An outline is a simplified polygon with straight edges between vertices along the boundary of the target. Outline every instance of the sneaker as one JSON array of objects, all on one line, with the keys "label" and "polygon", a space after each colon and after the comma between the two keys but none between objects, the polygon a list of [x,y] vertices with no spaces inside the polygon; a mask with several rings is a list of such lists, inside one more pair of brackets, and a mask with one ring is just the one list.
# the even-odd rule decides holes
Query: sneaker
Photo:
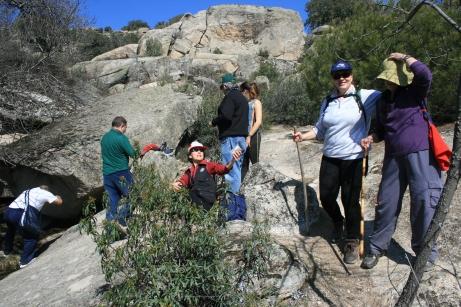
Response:
[{"label": "sneaker", "polygon": [[160,147],[160,151],[166,156],[172,156],[174,154],[174,150],[173,149],[168,147],[166,142],[163,142]]},{"label": "sneaker", "polygon": [[342,241],[344,233],[344,228],[343,223],[339,224],[335,224],[334,226],[334,229],[332,235],[331,242],[334,244],[336,244]]},{"label": "sneaker", "polygon": [[23,264],[21,263],[19,263],[19,267],[20,269],[24,268],[36,260],[36,258],[31,259],[28,263]]},{"label": "sneaker", "polygon": [[371,269],[376,266],[378,262],[380,257],[383,256],[383,253],[374,254],[370,253],[368,253],[364,258],[361,264],[361,268],[366,269]]},{"label": "sneaker", "polygon": [[349,264],[353,264],[358,260],[359,256],[358,249],[359,245],[359,241],[354,239],[352,240],[346,240],[346,242],[344,250],[344,257],[343,259],[345,263]]}]

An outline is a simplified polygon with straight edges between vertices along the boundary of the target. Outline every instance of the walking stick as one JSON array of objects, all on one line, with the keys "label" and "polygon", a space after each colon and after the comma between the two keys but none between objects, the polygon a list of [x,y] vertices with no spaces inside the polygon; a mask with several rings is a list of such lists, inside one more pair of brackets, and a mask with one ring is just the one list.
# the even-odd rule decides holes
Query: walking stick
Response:
[{"label": "walking stick", "polygon": [[364,156],[362,162],[362,182],[360,196],[361,199],[360,202],[361,217],[360,224],[360,234],[359,255],[362,260],[364,256],[365,247],[364,249],[364,241],[365,227],[364,218],[365,196],[365,185],[366,167],[366,163],[367,159],[368,151],[369,150],[365,149]]},{"label": "walking stick", "polygon": [[[304,201],[305,206],[305,210],[304,215],[305,213],[305,219],[306,227],[307,229],[308,221],[308,201],[306,185],[304,173],[304,171],[301,158],[299,146],[298,142],[295,142],[297,150],[298,157],[300,168],[302,180],[303,189]],[[296,133],[296,127],[293,127],[294,133]]]}]

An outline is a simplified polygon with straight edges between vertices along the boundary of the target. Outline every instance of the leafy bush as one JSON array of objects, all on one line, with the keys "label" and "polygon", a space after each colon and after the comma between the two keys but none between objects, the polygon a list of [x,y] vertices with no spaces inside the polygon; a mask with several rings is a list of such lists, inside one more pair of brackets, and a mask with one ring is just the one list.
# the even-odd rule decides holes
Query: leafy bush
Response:
[{"label": "leafy bush", "polygon": [[135,168],[136,182],[130,194],[130,203],[134,213],[129,222],[128,232],[125,246],[113,246],[111,241],[120,239],[120,233],[113,224],[106,223],[105,228],[99,233],[94,223],[87,219],[81,224],[82,228],[93,235],[102,257],[102,267],[107,280],[112,285],[104,296],[107,301],[116,306],[136,305],[151,306],[230,306],[236,304],[237,292],[231,281],[231,269],[223,260],[223,238],[219,235],[221,220],[218,205],[208,212],[191,204],[187,193],[173,193],[168,183],[163,181],[154,169],[148,168]]},{"label": "leafy bush", "polygon": [[97,245],[101,258],[102,269],[110,286],[104,294],[104,299],[112,306],[235,306],[245,299],[246,293],[239,290],[238,284],[248,283],[267,274],[267,259],[269,259],[269,236],[265,227],[256,226],[250,239],[244,242],[243,260],[236,265],[231,265],[225,254],[225,231],[219,206],[216,205],[208,212],[192,204],[187,192],[173,193],[168,182],[164,181],[154,168],[134,165],[135,182],[130,193],[130,203],[133,214],[129,220],[125,242],[113,243],[125,237],[117,224],[105,221],[102,228],[98,228],[93,217],[95,210],[94,201],[90,201],[84,208],[84,213],[87,217],[80,222],[80,230],[92,235]]},{"label": "leafy bush", "polygon": [[265,62],[261,62],[259,69],[255,72],[252,75],[251,79],[253,79],[257,76],[261,76],[262,75],[267,77],[270,81],[274,81],[278,79],[280,75],[274,64],[270,62],[264,61]]},{"label": "leafy bush", "polygon": [[258,55],[259,56],[267,59],[269,57],[269,53],[268,50],[262,49],[260,49]]},{"label": "leafy bush", "polygon": [[217,135],[217,128],[210,126],[211,121],[217,114],[218,107],[223,97],[221,91],[217,88],[207,88],[202,95],[203,99],[202,103],[198,111],[197,119],[191,127],[187,131],[183,137],[181,144],[184,148],[182,154],[182,158],[187,160],[187,153],[185,148],[194,140],[198,140],[205,145],[208,146],[207,154],[207,158],[213,160],[219,160],[220,152],[220,144]]},{"label": "leafy bush", "polygon": [[154,28],[157,29],[161,29],[173,24],[181,20],[184,15],[185,14],[179,14],[171,18],[166,21],[161,21],[156,24]]},{"label": "leafy bush", "polygon": [[216,47],[213,51],[214,54],[222,54],[223,53],[220,49]]},{"label": "leafy bush", "polygon": [[137,20],[133,20],[129,21],[127,25],[122,27],[122,30],[127,31],[134,31],[140,28],[145,28],[143,27],[149,28],[149,27],[148,23],[142,20],[136,19]]},{"label": "leafy bush", "polygon": [[157,56],[161,56],[162,54],[162,45],[160,41],[156,38],[157,39],[148,39],[146,43],[146,56],[156,57]]},{"label": "leafy bush", "polygon": [[302,75],[295,75],[284,79],[280,78],[275,82],[272,82],[270,90],[266,92],[262,92],[262,96],[263,108],[265,116],[265,122],[274,123],[279,123],[293,125],[303,125],[315,123],[319,111],[318,104],[311,102],[306,86],[306,81]]}]

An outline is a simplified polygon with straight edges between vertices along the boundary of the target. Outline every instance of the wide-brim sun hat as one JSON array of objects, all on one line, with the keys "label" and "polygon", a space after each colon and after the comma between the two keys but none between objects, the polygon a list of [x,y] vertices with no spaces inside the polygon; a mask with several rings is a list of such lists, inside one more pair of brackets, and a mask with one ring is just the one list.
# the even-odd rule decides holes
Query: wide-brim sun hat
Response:
[{"label": "wide-brim sun hat", "polygon": [[190,154],[192,150],[192,149],[197,148],[202,149],[203,151],[207,149],[208,147],[203,145],[203,144],[197,141],[193,141],[189,146],[188,149],[188,153]]},{"label": "wide-brim sun hat", "polygon": [[400,86],[406,86],[412,83],[414,75],[407,67],[407,65],[402,61],[395,61],[390,59],[386,59],[383,63],[384,70],[376,78],[384,80],[391,82]]}]

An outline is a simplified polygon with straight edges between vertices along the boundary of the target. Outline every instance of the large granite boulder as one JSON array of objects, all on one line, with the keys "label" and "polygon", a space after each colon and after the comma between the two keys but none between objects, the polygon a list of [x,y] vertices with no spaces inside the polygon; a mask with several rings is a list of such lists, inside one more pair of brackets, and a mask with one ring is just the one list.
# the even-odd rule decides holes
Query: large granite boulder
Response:
[{"label": "large granite boulder", "polygon": [[96,245],[89,236],[80,234],[78,226],[74,226],[55,242],[31,264],[25,268],[15,272],[0,281],[1,306],[90,306],[97,305],[98,301],[97,297],[106,284],[100,262],[100,256],[97,251]]},{"label": "large granite boulder", "polygon": [[58,208],[44,207],[44,213],[55,217],[66,218],[75,217],[79,215],[82,202],[89,196],[101,196],[102,182],[100,152],[100,140],[102,135],[110,129],[112,119],[118,115],[124,115],[128,122],[127,136],[132,140],[137,140],[141,144],[166,141],[175,148],[183,132],[195,121],[197,110],[201,102],[201,97],[188,95],[174,92],[170,87],[157,87],[152,88],[131,90],[101,100],[78,113],[44,128],[38,133],[34,133],[16,142],[2,147],[0,152],[0,156],[4,163],[0,173],[0,178],[6,181],[16,195],[25,189],[42,184],[48,184],[53,191],[63,196],[64,205]]},{"label": "large granite boulder", "polygon": [[276,170],[269,164],[264,162],[260,162],[252,165],[243,183],[242,192],[245,196],[247,204],[247,220],[251,222],[266,222],[270,227],[289,228],[298,228],[300,234],[307,234],[311,225],[317,221],[319,214],[319,206],[315,190],[309,186],[306,186],[308,205],[307,215],[305,210],[304,195],[302,184],[300,181],[287,177]]},{"label": "large granite boulder", "polygon": [[138,44],[127,44],[129,45],[122,46],[112,50],[104,53],[93,58],[91,61],[113,60],[119,59],[132,58],[136,57],[137,56],[137,52]]},{"label": "large granite boulder", "polygon": [[182,57],[187,54],[205,53],[242,54],[251,54],[255,55],[263,51],[268,53],[269,57],[288,60],[297,60],[302,54],[304,45],[303,28],[303,23],[297,12],[281,8],[244,5],[220,5],[210,7],[205,11],[201,11],[194,15],[185,14],[181,20],[163,29],[155,29],[148,32],[140,39],[138,53],[143,57],[146,53],[146,47],[148,39],[157,39],[162,43],[164,55],[169,55],[174,58]]}]

